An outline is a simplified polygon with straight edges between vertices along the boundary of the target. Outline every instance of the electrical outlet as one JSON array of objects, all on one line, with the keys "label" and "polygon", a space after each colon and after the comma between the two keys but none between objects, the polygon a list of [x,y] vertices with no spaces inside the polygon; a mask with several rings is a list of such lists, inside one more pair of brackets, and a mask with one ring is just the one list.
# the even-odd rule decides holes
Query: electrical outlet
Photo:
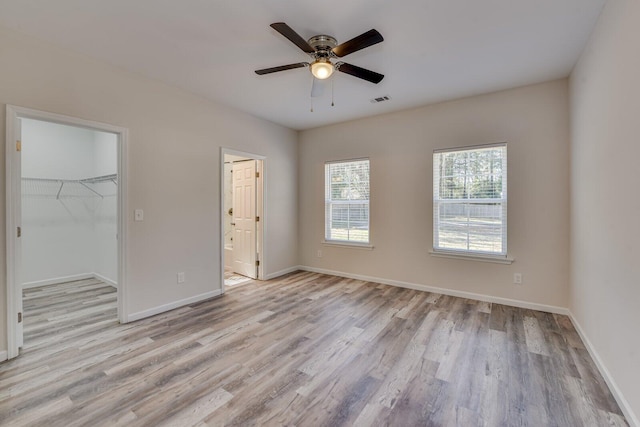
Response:
[{"label": "electrical outlet", "polygon": [[180,284],[185,282],[185,274],[184,272],[180,272],[178,273],[177,274],[177,283]]},{"label": "electrical outlet", "polygon": [[520,273],[514,273],[513,279],[513,283],[521,285],[522,283],[522,274]]},{"label": "electrical outlet", "polygon": [[322,258],[322,250],[318,250],[317,252],[317,256],[318,258]]}]

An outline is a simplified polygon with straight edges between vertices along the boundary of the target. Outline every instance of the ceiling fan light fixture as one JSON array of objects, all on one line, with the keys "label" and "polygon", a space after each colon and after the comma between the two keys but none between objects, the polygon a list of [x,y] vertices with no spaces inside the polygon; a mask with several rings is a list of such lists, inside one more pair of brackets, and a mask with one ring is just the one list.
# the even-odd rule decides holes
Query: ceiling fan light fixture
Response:
[{"label": "ceiling fan light fixture", "polygon": [[276,22],[270,26],[312,58],[312,62],[303,62],[256,70],[255,74],[264,75],[308,66],[315,80],[327,80],[336,70],[349,75],[377,84],[383,79],[383,75],[370,70],[340,61],[332,63],[330,58],[340,58],[381,42],[384,40],[381,34],[376,30],[372,29],[350,40],[338,45],[337,40],[332,36],[320,34],[305,40],[289,26],[283,22]]},{"label": "ceiling fan light fixture", "polygon": [[311,72],[315,78],[322,80],[329,78],[332,74],[335,68],[333,64],[326,58],[320,58],[313,62],[310,66]]}]

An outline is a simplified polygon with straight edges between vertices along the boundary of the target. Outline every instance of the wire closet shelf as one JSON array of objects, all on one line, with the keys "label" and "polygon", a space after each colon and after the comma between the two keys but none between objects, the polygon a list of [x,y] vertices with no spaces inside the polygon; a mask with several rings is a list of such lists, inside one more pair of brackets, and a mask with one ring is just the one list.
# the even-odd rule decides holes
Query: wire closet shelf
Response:
[{"label": "wire closet shelf", "polygon": [[107,196],[115,196],[117,189],[117,174],[107,175],[76,180],[64,179],[36,178],[22,177],[22,193],[23,197],[49,198],[59,200],[65,198],[77,198],[96,197],[103,198]]}]

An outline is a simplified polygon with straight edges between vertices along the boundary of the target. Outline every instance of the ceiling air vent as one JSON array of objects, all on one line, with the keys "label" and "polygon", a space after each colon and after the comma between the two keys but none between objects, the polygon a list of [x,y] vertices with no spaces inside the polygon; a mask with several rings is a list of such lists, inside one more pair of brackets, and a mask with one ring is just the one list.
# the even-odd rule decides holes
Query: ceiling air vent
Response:
[{"label": "ceiling air vent", "polygon": [[388,101],[391,99],[390,96],[386,95],[385,96],[377,97],[370,100],[371,103],[378,103],[386,101]]}]

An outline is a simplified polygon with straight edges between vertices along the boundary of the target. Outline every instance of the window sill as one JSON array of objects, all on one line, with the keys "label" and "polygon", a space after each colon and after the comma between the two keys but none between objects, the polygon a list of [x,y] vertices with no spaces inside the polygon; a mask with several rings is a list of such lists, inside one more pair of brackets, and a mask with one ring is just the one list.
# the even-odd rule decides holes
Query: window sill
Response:
[{"label": "window sill", "polygon": [[324,245],[337,247],[350,248],[368,250],[373,250],[374,246],[368,243],[356,243],[352,242],[334,241],[329,241],[323,240],[321,243]]},{"label": "window sill", "polygon": [[514,258],[499,256],[486,255],[478,254],[469,254],[452,252],[431,250],[429,252],[430,256],[446,258],[467,260],[474,261],[495,263],[502,264],[512,264],[515,260]]}]

